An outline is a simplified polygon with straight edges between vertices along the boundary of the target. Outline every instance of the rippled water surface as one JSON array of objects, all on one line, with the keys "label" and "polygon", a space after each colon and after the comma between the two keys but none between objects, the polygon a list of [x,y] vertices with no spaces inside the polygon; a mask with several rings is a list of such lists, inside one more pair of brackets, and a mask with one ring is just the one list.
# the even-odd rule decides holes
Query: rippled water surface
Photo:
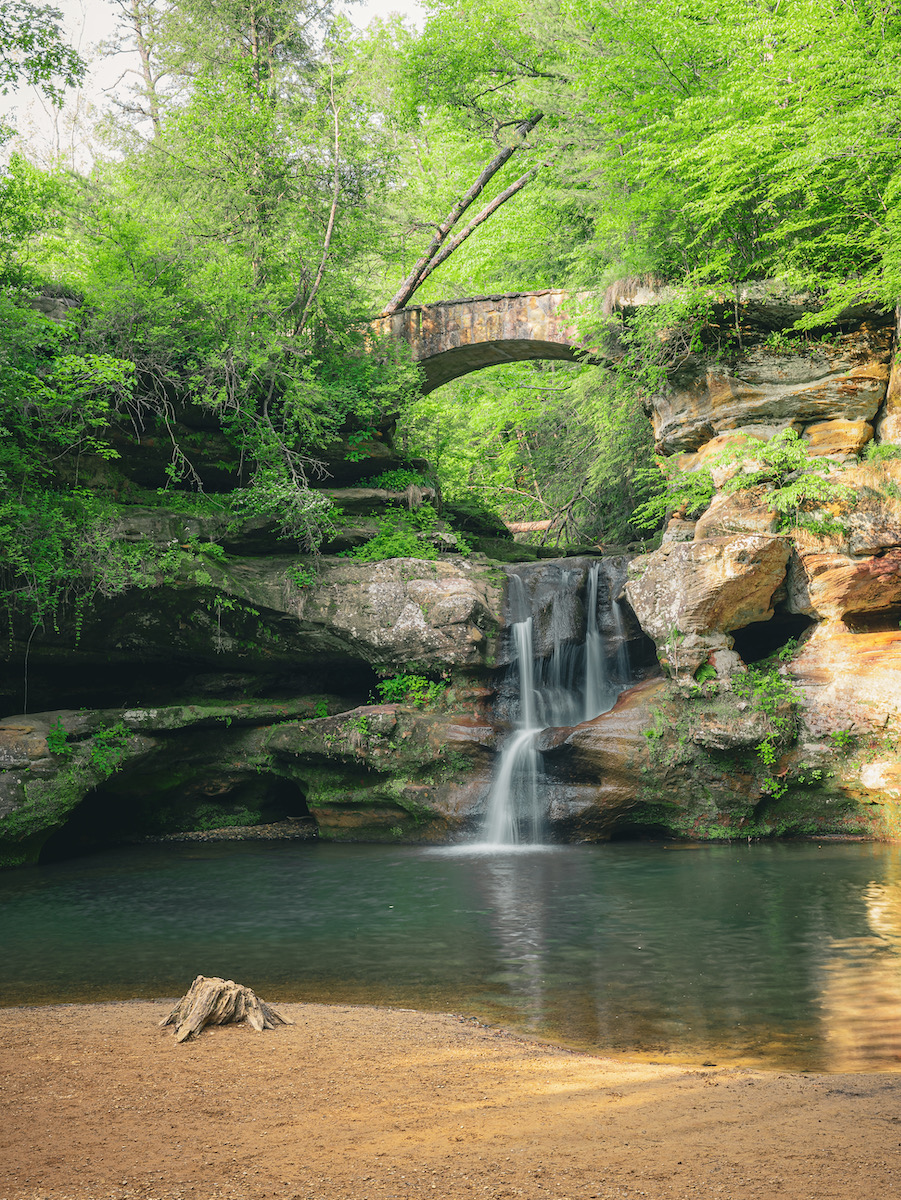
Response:
[{"label": "rippled water surface", "polygon": [[818,1070],[896,1068],[901,1061],[901,848],[870,844],[644,845],[569,846],[507,854],[307,843],[174,844],[130,849],[0,875],[0,1005],[181,995],[197,973],[228,976],[250,985],[268,999],[369,1003],[457,1011],[569,1044],[697,1061],[744,1062]]}]

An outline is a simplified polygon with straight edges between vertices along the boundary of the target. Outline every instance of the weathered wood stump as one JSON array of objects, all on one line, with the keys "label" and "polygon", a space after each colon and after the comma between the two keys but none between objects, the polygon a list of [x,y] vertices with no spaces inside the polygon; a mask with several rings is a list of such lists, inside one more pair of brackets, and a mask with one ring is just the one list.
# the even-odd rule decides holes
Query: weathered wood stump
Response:
[{"label": "weathered wood stump", "polygon": [[168,1016],[158,1024],[162,1027],[174,1024],[177,1043],[198,1035],[208,1025],[219,1025],[246,1021],[257,1031],[274,1028],[278,1025],[294,1023],[284,1018],[250,989],[233,981],[199,975],[195,979],[186,995],[180,999]]}]

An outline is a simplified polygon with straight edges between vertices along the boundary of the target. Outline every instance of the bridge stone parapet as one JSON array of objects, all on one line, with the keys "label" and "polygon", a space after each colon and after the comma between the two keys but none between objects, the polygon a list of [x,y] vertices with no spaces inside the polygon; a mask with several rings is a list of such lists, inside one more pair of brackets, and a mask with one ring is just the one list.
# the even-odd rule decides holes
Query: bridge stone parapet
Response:
[{"label": "bridge stone parapet", "polygon": [[414,361],[421,364],[424,375],[423,392],[427,393],[460,376],[495,365],[529,360],[552,359],[574,362],[583,357],[587,350],[580,342],[577,327],[578,311],[591,294],[548,288],[543,291],[494,295],[411,306],[392,314],[377,318],[369,324],[374,336],[405,340],[411,347]]}]

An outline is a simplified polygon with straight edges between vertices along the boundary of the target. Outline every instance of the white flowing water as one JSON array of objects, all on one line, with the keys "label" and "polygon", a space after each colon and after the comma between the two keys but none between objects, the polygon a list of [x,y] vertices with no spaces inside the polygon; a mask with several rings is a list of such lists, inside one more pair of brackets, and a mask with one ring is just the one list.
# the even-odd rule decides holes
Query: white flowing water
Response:
[{"label": "white flowing water", "polygon": [[616,678],[621,688],[625,686],[631,681],[631,667],[628,650],[628,643],[622,606],[621,602],[614,597],[614,581],[608,578],[608,583],[610,587],[611,603],[610,607],[615,641],[616,665]]},{"label": "white flowing water", "polygon": [[607,673],[604,640],[598,625],[598,584],[601,564],[594,564],[589,570],[585,656],[586,668],[585,672],[584,709],[582,720],[590,720],[612,707],[613,696]]},{"label": "white flowing water", "polygon": [[[505,847],[542,844],[545,832],[545,805],[542,793],[542,759],[536,743],[543,729],[575,726],[611,709],[619,689],[611,682],[607,666],[607,646],[598,619],[600,563],[589,567],[586,592],[585,643],[573,642],[573,604],[578,604],[577,587],[583,572],[563,570],[559,588],[550,602],[548,635],[552,650],[544,657],[536,657],[534,645],[534,619],[526,586],[518,574],[510,574],[508,609],[512,622],[513,661],[519,700],[516,727],[501,751],[497,771],[491,787],[479,841],[485,846]],[[620,687],[628,683],[628,660],[621,609],[613,603]],[[619,660],[620,651],[625,655],[625,673]]]},{"label": "white flowing water", "polygon": [[617,601],[613,601],[611,608],[616,644],[617,677],[622,686],[627,685],[631,678],[631,666],[629,657],[627,640],[621,604]]}]

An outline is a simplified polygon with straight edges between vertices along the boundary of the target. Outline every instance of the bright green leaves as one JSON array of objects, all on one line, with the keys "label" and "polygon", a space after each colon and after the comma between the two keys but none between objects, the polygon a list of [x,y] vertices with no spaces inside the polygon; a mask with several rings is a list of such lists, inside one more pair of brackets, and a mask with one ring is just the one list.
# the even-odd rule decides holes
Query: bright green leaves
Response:
[{"label": "bright green leaves", "polygon": [[29,418],[40,427],[38,435],[41,439],[72,451],[91,454],[107,459],[118,458],[118,452],[110,446],[105,437],[113,415],[126,407],[134,392],[134,364],[103,354],[62,354],[54,358],[39,394],[34,392],[29,403]]},{"label": "bright green leaves", "polygon": [[493,133],[511,122],[517,123],[536,109],[522,87],[520,81],[541,76],[546,70],[546,60],[555,53],[550,47],[541,46],[529,33],[519,5],[510,0],[457,0],[456,4],[434,0],[426,6],[428,16],[422,35],[407,45],[402,64],[401,87],[405,89],[405,102],[412,116],[423,105],[433,110],[445,108],[470,128]]},{"label": "bright green leaves", "polygon": [[720,458],[721,463],[738,463],[741,470],[725,483],[724,490],[730,492],[760,487],[765,489],[765,502],[780,514],[780,524],[783,529],[803,528],[817,535],[829,535],[843,532],[843,526],[833,510],[839,506],[846,508],[856,503],[856,492],[832,477],[835,467],[829,460],[810,455],[806,442],[792,429],[785,429],[766,442],[750,438],[741,447],[726,451]]},{"label": "bright green leaves", "polygon": [[631,524],[638,530],[646,532],[656,532],[670,515],[678,513],[688,519],[696,517],[708,507],[716,491],[710,471],[700,470],[692,472],[679,470],[672,461],[657,458],[655,467],[641,468],[637,482],[653,492],[650,497],[635,508],[631,515]]},{"label": "bright green leaves", "polygon": [[586,261],[625,271],[654,271],[670,279],[692,278],[720,285],[770,275],[792,276],[801,283],[830,286],[835,310],[854,295],[892,303],[901,288],[898,246],[898,61],[901,27],[898,15],[872,3],[854,4],[840,0],[802,0],[780,5],[704,0],[688,9],[629,0],[615,6],[598,0],[561,0],[555,24],[540,8],[532,23],[536,38],[561,50],[542,101],[571,180],[570,195],[594,217],[595,248],[581,251]]},{"label": "bright green leaves", "polygon": [[689,519],[696,517],[708,507],[716,492],[710,469],[733,468],[733,472],[721,486],[724,493],[757,491],[760,503],[780,514],[780,528],[786,531],[800,527],[820,537],[843,533],[843,526],[836,513],[857,503],[856,493],[835,477],[835,464],[828,459],[811,455],[807,443],[791,428],[783,430],[767,441],[747,436],[740,444],[729,447],[710,461],[709,468],[679,469],[675,459],[656,459],[656,467],[644,473],[651,486],[658,471],[654,494],[632,514],[632,523],[639,529],[653,530],[659,528],[669,515],[677,513]]},{"label": "bright green leaves", "polygon": [[333,507],[330,500],[305,486],[301,481],[292,479],[286,470],[279,470],[277,466],[257,468],[248,487],[235,493],[232,500],[232,512],[240,518],[264,517],[277,523],[283,537],[296,541],[301,548],[306,551],[318,549],[325,532],[331,528],[329,517]]},{"label": "bright green leaves", "polygon": [[28,241],[51,224],[65,193],[65,186],[59,174],[43,171],[31,164],[19,153],[13,153],[5,170],[0,173],[0,282],[22,282],[26,272]]},{"label": "bright green leaves", "polygon": [[443,699],[447,690],[446,684],[430,680],[423,676],[412,674],[399,674],[383,680],[376,685],[381,702],[387,704],[408,704],[419,708],[436,707]]},{"label": "bright green leaves", "polygon": [[63,41],[60,12],[54,6],[30,3],[25,0],[0,0],[0,94],[6,94],[22,83],[38,86],[53,103],[60,105],[64,88],[74,86],[83,79],[87,67],[79,55]]},{"label": "bright green leaves", "polygon": [[124,542],[118,533],[114,510],[84,489],[75,488],[63,493],[37,489],[21,490],[5,489],[0,500],[0,600],[11,628],[20,618],[33,626],[56,625],[65,607],[73,609],[77,634],[86,605],[97,595],[112,596],[134,586],[150,586],[154,581],[155,558],[150,546]]}]

